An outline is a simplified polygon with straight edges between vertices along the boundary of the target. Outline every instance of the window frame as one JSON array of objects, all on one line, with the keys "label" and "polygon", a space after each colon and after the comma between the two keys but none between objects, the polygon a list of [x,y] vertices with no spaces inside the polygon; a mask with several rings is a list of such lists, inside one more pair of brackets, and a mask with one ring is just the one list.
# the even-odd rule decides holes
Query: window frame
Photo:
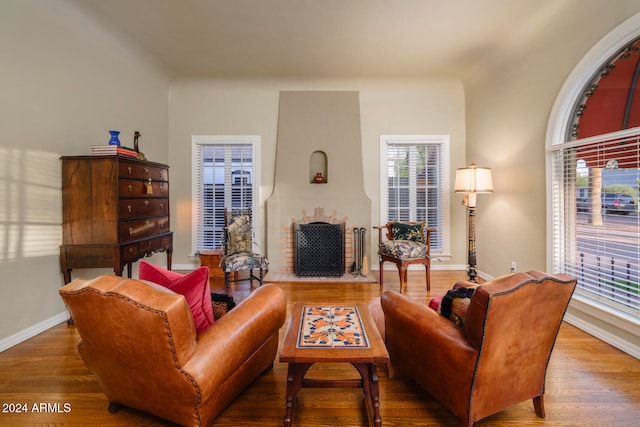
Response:
[{"label": "window frame", "polygon": [[[597,204],[602,207],[602,217],[598,226],[590,226],[584,223],[585,218],[580,219],[578,215],[577,199],[578,153],[583,148],[595,151],[587,156],[596,156],[599,150],[611,150],[612,146],[617,150],[618,141],[625,140],[628,144],[628,153],[636,153],[632,158],[637,157],[640,134],[640,127],[557,144],[550,148],[552,190],[550,208],[551,219],[550,226],[552,230],[551,238],[554,243],[552,248],[553,270],[569,274],[578,279],[575,295],[623,316],[633,319],[640,324],[640,306],[637,302],[638,297],[629,293],[624,301],[625,288],[637,283],[637,266],[630,269],[631,265],[637,264],[638,254],[634,254],[629,246],[631,258],[624,257],[621,246],[621,242],[607,235],[616,233],[616,229],[622,226],[617,218],[622,216],[608,213],[601,201]],[[582,235],[578,231],[580,227],[587,227],[593,231],[587,233],[595,243],[578,242]],[[636,218],[637,227],[637,212],[622,223],[626,224]],[[613,261],[625,260],[629,261],[626,268]],[[603,172],[602,179],[603,190],[605,181]],[[596,256],[603,261],[594,261]],[[607,168],[603,168],[607,173],[611,173]],[[599,191],[595,197],[601,198]],[[619,286],[612,284],[621,281]],[[612,260],[609,267],[608,260]],[[635,264],[628,260],[635,260]]]},{"label": "window frame", "polygon": [[451,259],[450,232],[450,195],[451,191],[450,174],[450,135],[380,135],[380,221],[383,225],[394,218],[388,218],[389,207],[388,202],[388,195],[389,191],[387,171],[388,148],[392,145],[439,145],[440,154],[440,165],[441,169],[439,175],[440,180],[438,197],[440,201],[440,207],[439,211],[440,219],[440,225],[426,224],[437,228],[441,242],[441,247],[432,249],[432,255],[440,261],[447,261]]},{"label": "window frame", "polygon": [[240,145],[251,145],[252,149],[252,199],[251,203],[252,215],[252,227],[254,235],[255,243],[259,244],[261,235],[260,220],[260,147],[261,137],[258,135],[194,135],[192,138],[192,158],[191,162],[192,170],[192,200],[191,245],[191,252],[193,256],[197,256],[199,252],[198,244],[199,242],[199,220],[201,208],[199,204],[199,192],[202,184],[199,161],[201,154],[202,147],[208,145],[219,145],[223,146]]},{"label": "window frame", "polygon": [[[636,14],[621,24],[595,44],[576,66],[567,78],[556,98],[549,117],[546,138],[547,228],[547,271],[555,273],[563,273],[556,265],[554,256],[555,245],[560,244],[554,240],[554,188],[558,183],[553,180],[553,153],[567,142],[568,129],[572,124],[573,110],[585,86],[590,80],[613,55],[632,40],[640,36],[640,14]],[[584,297],[577,293],[572,298],[565,320],[596,337],[640,359],[640,346],[636,345],[640,332],[640,323],[625,313],[613,310],[609,307]]]}]

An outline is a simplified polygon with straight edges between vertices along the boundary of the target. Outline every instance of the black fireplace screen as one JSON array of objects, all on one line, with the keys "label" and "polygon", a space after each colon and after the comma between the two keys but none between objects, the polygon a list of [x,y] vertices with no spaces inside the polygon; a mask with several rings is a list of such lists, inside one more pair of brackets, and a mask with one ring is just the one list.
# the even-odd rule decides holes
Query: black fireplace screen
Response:
[{"label": "black fireplace screen", "polygon": [[294,224],[294,263],[296,276],[343,276],[345,269],[345,224],[332,224],[320,222],[305,224]]}]

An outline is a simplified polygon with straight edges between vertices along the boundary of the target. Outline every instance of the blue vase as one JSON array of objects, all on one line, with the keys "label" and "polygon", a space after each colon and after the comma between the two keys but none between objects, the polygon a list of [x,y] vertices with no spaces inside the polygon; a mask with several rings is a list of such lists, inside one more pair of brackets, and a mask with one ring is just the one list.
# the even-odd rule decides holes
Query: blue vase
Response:
[{"label": "blue vase", "polygon": [[119,136],[120,131],[110,130],[109,132],[111,136],[110,140],[109,141],[109,145],[115,145],[120,146],[120,141],[118,136]]}]

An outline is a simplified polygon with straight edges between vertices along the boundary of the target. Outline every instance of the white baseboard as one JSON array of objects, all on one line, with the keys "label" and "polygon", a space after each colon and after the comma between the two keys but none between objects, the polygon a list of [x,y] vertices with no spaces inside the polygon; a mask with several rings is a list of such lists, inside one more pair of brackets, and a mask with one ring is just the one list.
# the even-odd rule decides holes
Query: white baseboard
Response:
[{"label": "white baseboard", "polygon": [[640,359],[640,347],[629,341],[623,339],[616,334],[598,327],[589,322],[582,319],[581,318],[570,313],[566,313],[564,319],[568,323],[620,350],[628,354],[637,359]]},{"label": "white baseboard", "polygon": [[0,340],[0,353],[35,336],[61,323],[66,321],[70,318],[69,313],[65,311],[28,328],[4,339]]},{"label": "white baseboard", "polygon": [[181,264],[172,264],[172,270],[179,271],[191,271],[196,269],[200,267],[199,261],[198,263],[188,264],[189,263]]}]

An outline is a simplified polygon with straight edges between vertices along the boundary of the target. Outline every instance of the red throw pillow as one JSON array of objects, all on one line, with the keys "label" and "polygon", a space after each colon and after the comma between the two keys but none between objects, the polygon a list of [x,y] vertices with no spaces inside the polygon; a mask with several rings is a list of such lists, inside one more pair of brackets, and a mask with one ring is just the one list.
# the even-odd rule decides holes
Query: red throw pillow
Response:
[{"label": "red throw pillow", "polygon": [[444,296],[439,296],[434,298],[429,301],[428,306],[432,309],[436,311],[438,311],[439,308],[441,303]]},{"label": "red throw pillow", "polygon": [[184,296],[191,310],[196,330],[199,333],[211,326],[214,322],[214,318],[209,283],[209,269],[205,266],[199,268],[185,275],[165,269],[142,260],[139,267],[139,279],[146,280],[158,284]]}]

